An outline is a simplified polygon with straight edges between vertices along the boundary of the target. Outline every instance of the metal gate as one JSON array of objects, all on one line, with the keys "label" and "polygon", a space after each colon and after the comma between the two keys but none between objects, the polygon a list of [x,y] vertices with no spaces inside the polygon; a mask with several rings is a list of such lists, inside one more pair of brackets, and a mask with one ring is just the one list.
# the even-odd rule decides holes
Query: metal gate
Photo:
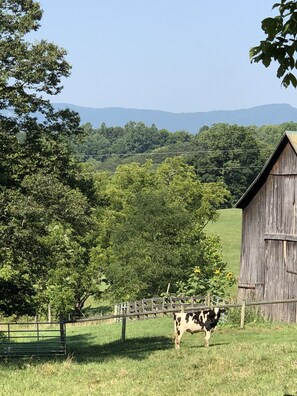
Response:
[{"label": "metal gate", "polygon": [[66,354],[66,326],[64,322],[55,322],[51,323],[45,322],[19,323],[12,322],[8,323],[0,323],[0,357],[7,357],[37,356],[56,355],[62,355]]}]

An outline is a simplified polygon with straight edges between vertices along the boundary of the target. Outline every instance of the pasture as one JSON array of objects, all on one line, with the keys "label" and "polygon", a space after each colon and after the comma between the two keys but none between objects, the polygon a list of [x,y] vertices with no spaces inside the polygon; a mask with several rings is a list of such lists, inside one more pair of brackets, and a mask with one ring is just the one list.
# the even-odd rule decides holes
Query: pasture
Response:
[{"label": "pasture", "polygon": [[287,394],[295,395],[297,390],[297,360],[296,325],[275,324],[249,325],[243,330],[221,323],[211,338],[209,348],[203,348],[204,338],[202,333],[193,335],[184,334],[180,350],[175,351],[172,338],[173,325],[171,316],[141,321],[128,321],[127,326],[127,340],[124,344],[119,341],[121,330],[121,323],[100,324],[91,326],[67,325],[68,341],[68,356],[64,358],[36,358],[20,360],[2,360],[0,366],[0,394],[18,396],[47,395],[80,396],[91,395],[164,396],[169,394],[178,395],[237,395],[262,395],[277,396]]},{"label": "pasture", "polygon": [[[121,342],[121,323],[114,322],[94,325],[67,325],[67,357],[62,357],[19,359],[1,359],[0,364],[0,395],[25,396],[63,396],[116,395],[139,396],[164,396],[170,394],[177,396],[207,395],[222,396],[279,396],[288,395],[297,396],[297,345],[296,341],[297,325],[257,322],[247,324],[244,329],[239,330],[239,322],[232,326],[228,322],[220,321],[215,333],[211,336],[209,349],[204,347],[204,333],[192,335],[187,333],[183,336],[180,350],[174,350],[172,315],[153,319],[127,322],[126,343]],[[228,268],[238,276],[241,220],[241,211],[234,209],[222,210],[218,223],[207,225],[207,231],[221,235],[224,259],[228,264]]]},{"label": "pasture", "polygon": [[213,223],[209,223],[206,227],[206,232],[210,234],[217,234],[220,236],[222,247],[223,259],[227,262],[227,266],[228,270],[233,272],[236,277],[239,275],[240,257],[241,235],[241,230],[242,226],[241,221],[242,217],[242,213],[241,209],[231,208],[233,209],[224,209],[219,211],[220,215],[218,221]]}]

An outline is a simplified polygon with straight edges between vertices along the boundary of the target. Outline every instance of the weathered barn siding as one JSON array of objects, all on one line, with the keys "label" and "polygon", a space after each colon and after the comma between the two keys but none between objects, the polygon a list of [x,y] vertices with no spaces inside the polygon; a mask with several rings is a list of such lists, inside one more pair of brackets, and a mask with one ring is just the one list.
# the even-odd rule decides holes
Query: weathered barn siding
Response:
[{"label": "weathered barn siding", "polygon": [[[286,133],[270,160],[258,178],[239,202],[237,207],[242,207],[243,211],[241,263],[239,282],[239,298],[266,300],[273,300],[293,298],[297,298],[297,220],[296,216],[297,182],[297,133]],[[297,322],[297,310],[295,302],[288,304],[282,304],[268,305],[263,308],[263,312],[271,319],[292,322]]]},{"label": "weathered barn siding", "polygon": [[242,232],[241,255],[241,261],[239,281],[239,297],[243,299],[252,300],[256,299],[260,300],[263,296],[263,279],[264,275],[263,270],[265,222],[265,196],[266,186],[264,185],[242,213],[242,228],[245,232]]}]

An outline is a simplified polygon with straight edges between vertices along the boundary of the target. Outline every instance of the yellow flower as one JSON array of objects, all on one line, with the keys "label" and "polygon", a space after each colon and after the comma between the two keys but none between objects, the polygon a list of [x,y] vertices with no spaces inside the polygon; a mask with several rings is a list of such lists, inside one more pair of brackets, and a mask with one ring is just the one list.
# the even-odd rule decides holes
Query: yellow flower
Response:
[{"label": "yellow flower", "polygon": [[233,273],[232,272],[228,272],[226,275],[227,279],[229,280],[233,279]]},{"label": "yellow flower", "polygon": [[200,274],[201,273],[201,269],[199,267],[195,267],[193,272],[197,274]]},{"label": "yellow flower", "polygon": [[219,275],[220,273],[220,269],[216,269],[214,272],[215,275]]}]

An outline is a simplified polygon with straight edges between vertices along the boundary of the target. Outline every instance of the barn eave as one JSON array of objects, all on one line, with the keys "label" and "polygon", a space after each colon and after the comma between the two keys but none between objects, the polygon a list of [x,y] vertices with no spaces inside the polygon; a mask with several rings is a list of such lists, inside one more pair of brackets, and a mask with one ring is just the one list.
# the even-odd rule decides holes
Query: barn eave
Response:
[{"label": "barn eave", "polygon": [[258,192],[262,186],[265,182],[271,170],[284,148],[288,142],[290,143],[296,155],[297,155],[297,131],[286,131],[280,140],[276,148],[272,154],[266,162],[264,166],[258,175],[246,191],[238,201],[234,207],[244,209]]}]

